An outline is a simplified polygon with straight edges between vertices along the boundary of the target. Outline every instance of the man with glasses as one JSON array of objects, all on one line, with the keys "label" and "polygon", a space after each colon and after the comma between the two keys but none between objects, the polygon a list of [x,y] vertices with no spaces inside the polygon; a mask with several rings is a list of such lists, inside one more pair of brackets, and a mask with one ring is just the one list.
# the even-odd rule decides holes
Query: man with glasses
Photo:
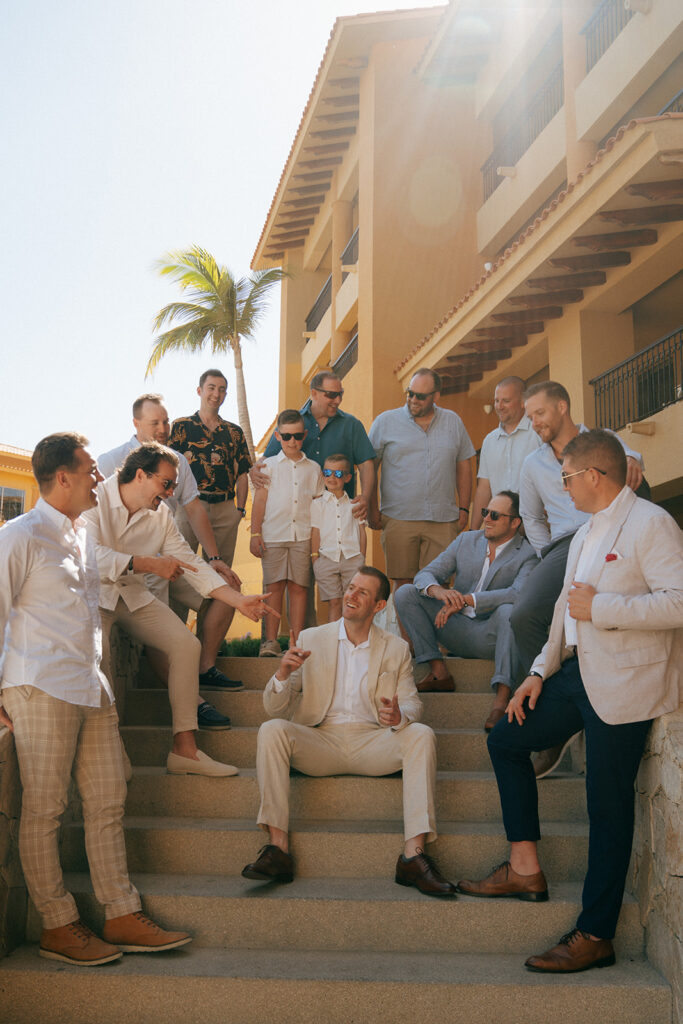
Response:
[{"label": "man with glasses", "polygon": [[198,691],[199,641],[170,609],[153,595],[145,584],[144,575],[150,573],[171,581],[183,576],[203,596],[219,600],[256,621],[269,611],[262,595],[246,596],[233,589],[191,549],[180,533],[164,500],[176,487],[178,455],[155,442],[140,446],[129,454],[119,472],[98,486],[98,505],[85,513],[86,527],[94,542],[100,578],[100,604],[105,641],[115,621],[139,642],[158,648],[169,658],[168,685],[173,718],[173,746],[167,760],[167,769],[170,773],[227,776],[237,774],[237,768],[216,762],[197,749],[194,732],[197,728],[197,705],[201,703]]},{"label": "man with glasses", "polygon": [[430,672],[417,686],[419,692],[450,692],[456,685],[445,667],[441,646],[456,657],[494,659],[495,666],[491,684],[495,694],[494,704],[484,726],[487,732],[501,719],[520,672],[510,625],[510,612],[520,589],[538,561],[530,544],[518,533],[521,522],[516,492],[504,491],[492,498],[488,507],[482,510],[483,531],[461,533],[439,556],[416,575],[414,583],[403,586],[395,592],[396,608],[413,645],[417,664],[429,663]]},{"label": "man with glasses", "polygon": [[586,789],[589,820],[588,867],[582,894],[582,909],[575,926],[545,953],[527,959],[525,966],[533,972],[572,973],[615,963],[613,943],[631,853],[634,819],[634,783],[652,719],[679,708],[683,660],[683,541],[680,529],[664,509],[636,497],[627,483],[627,459],[618,438],[604,430],[578,432],[563,450],[562,472],[571,502],[588,518],[571,542],[561,593],[554,608],[549,638],[508,705],[507,715],[489,735],[488,746],[498,784],[506,834],[511,845],[509,859],[481,881],[460,881],[459,891],[477,897],[508,897],[535,902],[548,900],[548,887],[538,859],[537,844],[540,837],[537,788],[529,754],[568,741],[578,730],[586,730]]},{"label": "man with glasses", "polygon": [[379,414],[368,433],[381,471],[379,482],[379,507],[375,496],[369,517],[370,528],[382,530],[382,543],[386,559],[387,573],[395,588],[407,583],[456,537],[458,531],[466,528],[472,489],[472,468],[470,460],[476,453],[461,419],[455,412],[441,408],[436,404],[440,396],[441,379],[434,370],[423,368],[415,372],[407,389],[405,406]]}]

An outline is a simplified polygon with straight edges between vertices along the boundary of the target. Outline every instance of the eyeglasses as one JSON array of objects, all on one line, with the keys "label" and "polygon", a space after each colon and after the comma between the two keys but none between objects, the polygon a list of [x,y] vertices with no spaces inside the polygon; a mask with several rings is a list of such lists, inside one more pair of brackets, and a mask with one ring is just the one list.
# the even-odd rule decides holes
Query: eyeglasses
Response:
[{"label": "eyeglasses", "polygon": [[429,397],[433,396],[437,392],[433,391],[428,393],[423,393],[414,391],[410,389],[406,389],[406,394],[409,399],[416,399],[419,401],[425,401]]},{"label": "eyeglasses", "polygon": [[517,518],[519,517],[512,514],[508,514],[487,508],[482,508],[481,511],[482,519],[491,518],[493,522],[497,522],[501,516],[512,519],[513,518]]},{"label": "eyeglasses", "polygon": [[300,432],[296,432],[292,433],[281,432],[280,435],[282,441],[289,441],[293,439],[297,441],[303,441],[305,437],[305,431]]},{"label": "eyeglasses", "polygon": [[587,467],[581,470],[570,473],[561,472],[561,477],[563,486],[565,489],[567,485],[567,481],[576,476],[584,473],[591,469],[595,470],[597,472],[602,475],[607,475],[606,471],[601,470],[597,467]]},{"label": "eyeglasses", "polygon": [[167,493],[171,493],[176,489],[177,485],[177,480],[174,480],[162,477],[157,473],[149,473],[146,475],[157,477],[160,481],[163,488]]},{"label": "eyeglasses", "polygon": [[336,469],[336,470],[325,468],[322,471],[323,477],[328,478],[333,476],[340,480],[345,474],[345,470]]},{"label": "eyeglasses", "polygon": [[318,389],[311,389],[317,391],[323,395],[330,400],[333,400],[338,398],[341,400],[344,394],[343,388],[337,391]]}]

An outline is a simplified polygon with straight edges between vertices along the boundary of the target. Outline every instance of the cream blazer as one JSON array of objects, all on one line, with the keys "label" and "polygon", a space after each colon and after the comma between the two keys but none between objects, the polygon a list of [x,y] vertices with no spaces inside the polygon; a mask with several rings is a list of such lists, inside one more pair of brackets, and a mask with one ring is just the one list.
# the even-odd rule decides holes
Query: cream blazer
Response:
[{"label": "cream blazer", "polygon": [[[614,522],[596,553],[588,578],[582,580],[597,589],[592,605],[592,622],[577,621],[577,652],[584,686],[595,712],[609,725],[652,719],[678,708],[683,698],[683,534],[671,516],[658,506],[638,498],[630,490],[614,517]],[[546,679],[556,672],[568,654],[564,638],[564,619],[567,599],[589,523],[579,528],[570,546],[563,588],[556,603],[548,640],[531,669]]]}]

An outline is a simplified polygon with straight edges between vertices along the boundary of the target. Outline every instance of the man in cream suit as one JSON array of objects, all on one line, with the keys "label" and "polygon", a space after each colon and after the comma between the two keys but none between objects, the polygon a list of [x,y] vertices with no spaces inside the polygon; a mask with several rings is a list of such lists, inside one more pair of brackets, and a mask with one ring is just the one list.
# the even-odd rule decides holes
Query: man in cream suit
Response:
[{"label": "man in cream suit", "polygon": [[579,729],[585,729],[587,762],[586,783],[590,830],[587,874],[576,928],[561,938],[555,948],[525,961],[529,970],[541,972],[574,972],[615,963],[612,942],[621,906],[632,843],[634,812],[633,786],[652,719],[678,708],[681,698],[683,651],[683,538],[677,524],[663,509],[638,498],[626,485],[626,459],[620,441],[605,431],[593,430],[578,434],[563,450],[563,482],[578,509],[591,513],[591,519],[578,530],[570,547],[563,587],[555,607],[548,641],[508,705],[507,715],[489,735],[489,749],[498,783],[506,832],[511,844],[510,859],[481,882],[459,882],[459,891],[476,896],[504,896],[533,901],[548,900],[547,884],[537,858],[536,842],[540,838],[536,784],[529,753],[564,742]]},{"label": "man in cream suit", "polygon": [[290,766],[311,776],[354,775],[383,776],[403,769],[405,846],[396,866],[395,881],[434,896],[453,896],[455,887],[440,875],[432,861],[424,853],[424,845],[436,838],[434,799],[436,751],[434,732],[418,722],[422,709],[415,687],[407,643],[373,625],[373,616],[385,606],[389,593],[389,580],[378,569],[363,566],[352,579],[343,598],[343,619],[301,632],[298,645],[290,633],[290,647],[264,692],[264,706],[271,718],[258,730],[257,773],[262,798],[257,822],[269,835],[269,843],[260,850],[257,860],[243,868],[243,877],[265,881],[292,882],[294,871],[288,844]]}]

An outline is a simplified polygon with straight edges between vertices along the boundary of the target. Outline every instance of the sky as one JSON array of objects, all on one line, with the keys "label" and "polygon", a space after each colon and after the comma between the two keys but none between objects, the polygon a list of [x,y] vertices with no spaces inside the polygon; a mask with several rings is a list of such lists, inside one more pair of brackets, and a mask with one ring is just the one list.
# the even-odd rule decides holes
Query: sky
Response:
[{"label": "sky", "polygon": [[[0,443],[31,449],[46,433],[73,429],[88,435],[94,455],[118,445],[132,435],[131,403],[143,391],[162,392],[172,418],[197,409],[196,383],[202,370],[218,361],[209,355],[169,354],[146,380],[154,313],[179,297],[177,286],[156,274],[153,263],[170,251],[200,244],[238,276],[245,276],[336,16],[382,9],[382,5],[344,0],[239,0],[29,0],[18,4],[0,0],[0,124],[3,154],[0,164],[0,224],[1,356]],[[246,385],[255,441],[265,432],[277,411],[279,295],[277,290],[255,343],[243,342]],[[218,360],[230,383],[222,415],[237,421],[232,356]],[[432,6],[426,2],[391,0],[390,9]]]}]

